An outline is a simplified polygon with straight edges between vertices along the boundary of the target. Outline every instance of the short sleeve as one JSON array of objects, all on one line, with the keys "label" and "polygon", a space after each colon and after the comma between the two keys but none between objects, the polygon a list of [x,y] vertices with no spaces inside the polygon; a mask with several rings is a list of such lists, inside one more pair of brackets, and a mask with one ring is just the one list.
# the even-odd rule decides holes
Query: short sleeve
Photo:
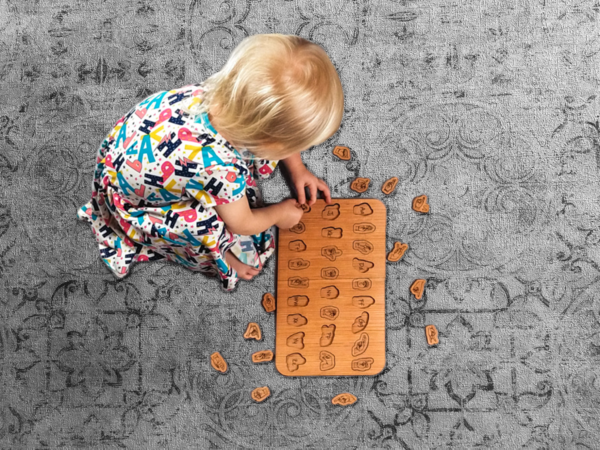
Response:
[{"label": "short sleeve", "polygon": [[260,159],[256,159],[254,162],[255,167],[259,177],[262,179],[268,178],[274,171],[279,161],[275,160]]},{"label": "short sleeve", "polygon": [[189,198],[193,198],[197,200],[205,207],[213,207],[222,204],[233,202],[240,199],[245,195],[246,185],[245,175],[248,169],[236,164],[216,164],[209,167],[201,169],[195,176],[190,179],[185,187],[185,193]]}]

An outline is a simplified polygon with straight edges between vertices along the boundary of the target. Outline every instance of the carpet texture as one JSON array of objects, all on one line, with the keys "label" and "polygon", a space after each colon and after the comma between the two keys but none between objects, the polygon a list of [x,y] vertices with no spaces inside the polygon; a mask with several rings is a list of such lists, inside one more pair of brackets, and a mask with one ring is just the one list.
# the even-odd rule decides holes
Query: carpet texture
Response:
[{"label": "carpet texture", "polygon": [[[600,143],[599,128],[600,6],[597,0],[446,1],[376,0],[98,1],[0,0],[0,449],[86,448],[111,449],[341,449],[396,448],[593,449],[600,439]],[[348,186],[356,176],[372,178],[370,189],[359,197],[381,199],[388,208],[387,251],[397,240],[411,245],[403,260],[386,265],[386,369],[375,377],[283,377],[272,364],[252,364],[250,354],[275,347],[275,318],[260,306],[262,293],[274,291],[276,258],[270,259],[260,276],[226,294],[216,281],[169,262],[139,263],[125,279],[118,281],[101,260],[90,226],[76,219],[77,208],[89,200],[97,147],[116,121],[150,93],[198,82],[221,68],[233,48],[248,34],[271,33],[297,34],[324,46],[339,72],[346,95],[342,127],[328,141],[302,154],[308,168],[328,182],[334,197],[358,197]],[[291,195],[283,173],[279,170],[260,187],[268,204]],[[412,301],[407,290],[415,278],[428,279],[425,301]],[[211,368],[208,356],[217,350],[227,359],[231,370],[224,376]],[[413,196],[428,194],[431,214],[421,216],[410,209]],[[248,322],[259,322],[265,337],[260,343],[242,338]],[[333,406],[330,398],[344,391],[359,397],[352,407]],[[436,324],[441,345],[427,348],[423,326]],[[251,390],[267,384],[273,395],[259,405],[250,399]],[[353,160],[344,163],[330,153],[336,144],[350,147]],[[389,197],[380,192],[384,180],[399,176],[398,188]]]}]

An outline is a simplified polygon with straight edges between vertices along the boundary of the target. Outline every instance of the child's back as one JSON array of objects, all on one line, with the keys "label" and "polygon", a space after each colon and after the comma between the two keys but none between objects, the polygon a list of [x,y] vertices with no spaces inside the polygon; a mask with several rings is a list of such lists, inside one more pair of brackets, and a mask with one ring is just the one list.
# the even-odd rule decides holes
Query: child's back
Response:
[{"label": "child's back", "polygon": [[[235,287],[238,277],[249,279],[258,272],[275,247],[275,226],[289,227],[297,223],[302,213],[291,199],[263,208],[261,193],[256,184],[256,179],[269,177],[280,159],[286,162],[299,195],[299,202],[304,203],[304,185],[311,189],[311,204],[315,200],[317,187],[325,192],[329,201],[329,191],[325,183],[312,175],[302,164],[297,150],[282,153],[286,158],[259,159],[256,149],[243,155],[217,131],[209,119],[208,108],[193,113],[204,101],[206,90],[202,83],[155,93],[138,104],[119,120],[99,148],[91,201],[79,209],[77,217],[90,223],[99,245],[102,259],[118,277],[126,276],[133,262],[166,259],[213,276],[219,275],[223,288],[230,290]],[[217,119],[227,118],[227,111],[223,107]],[[269,149],[278,148],[269,143],[261,147]]]}]

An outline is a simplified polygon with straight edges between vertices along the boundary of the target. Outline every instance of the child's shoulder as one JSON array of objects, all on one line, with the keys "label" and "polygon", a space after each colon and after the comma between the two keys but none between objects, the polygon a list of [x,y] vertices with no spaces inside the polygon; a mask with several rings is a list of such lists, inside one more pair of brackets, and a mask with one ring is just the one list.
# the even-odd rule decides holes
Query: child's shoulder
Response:
[{"label": "child's shoulder", "polygon": [[189,84],[168,90],[163,90],[154,92],[146,97],[136,105],[136,108],[151,110],[172,108],[180,105],[177,105],[185,100],[192,99],[203,92],[203,88],[201,83],[197,83],[195,84]]}]

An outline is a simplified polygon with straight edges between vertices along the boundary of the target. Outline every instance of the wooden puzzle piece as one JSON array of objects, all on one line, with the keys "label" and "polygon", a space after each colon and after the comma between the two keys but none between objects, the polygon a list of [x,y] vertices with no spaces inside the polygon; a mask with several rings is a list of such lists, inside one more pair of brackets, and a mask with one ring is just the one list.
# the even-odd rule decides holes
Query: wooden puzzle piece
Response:
[{"label": "wooden puzzle piece", "polygon": [[307,296],[303,295],[293,295],[295,296],[288,297],[288,306],[296,306],[303,307],[307,306],[309,302],[309,298]]},{"label": "wooden puzzle piece", "polygon": [[306,363],[306,359],[299,353],[294,353],[286,356],[286,363],[289,371],[292,372],[297,370],[299,366],[304,364]]},{"label": "wooden puzzle piece", "polygon": [[370,279],[366,278],[362,278],[360,279],[353,279],[352,284],[352,288],[358,290],[366,290],[370,289],[372,285],[372,281]]},{"label": "wooden puzzle piece", "polygon": [[333,155],[337,156],[339,159],[347,161],[350,160],[351,156],[350,150],[348,147],[342,146],[336,146],[333,150]]},{"label": "wooden puzzle piece", "polygon": [[321,331],[320,346],[330,346],[333,341],[335,334],[336,325],[332,324],[330,325],[324,325],[321,327]]},{"label": "wooden puzzle piece", "polygon": [[382,192],[387,195],[391,194],[395,189],[399,180],[398,177],[393,177],[385,181],[382,187]]},{"label": "wooden puzzle piece", "polygon": [[426,281],[425,279],[416,279],[412,284],[410,288],[410,292],[414,295],[417,300],[421,300],[422,296],[423,295]]},{"label": "wooden puzzle piece", "polygon": [[339,313],[339,308],[338,308],[334,306],[326,306],[321,308],[320,312],[320,316],[325,319],[330,320],[334,320],[338,317]]},{"label": "wooden puzzle piece", "polygon": [[374,361],[374,359],[370,357],[366,358],[362,358],[354,360],[351,362],[351,366],[352,370],[359,371],[366,371],[370,369]]},{"label": "wooden puzzle piece", "polygon": [[353,333],[357,333],[363,331],[366,327],[368,323],[369,319],[369,314],[365,311],[359,316],[355,319],[352,325],[352,331]]},{"label": "wooden puzzle piece", "polygon": [[288,265],[289,269],[294,270],[302,270],[307,269],[310,265],[310,261],[302,259],[303,258],[297,258],[289,260]]},{"label": "wooden puzzle piece", "polygon": [[337,278],[339,274],[339,270],[335,267],[326,267],[321,270],[321,277],[325,279],[335,279]]},{"label": "wooden puzzle piece", "polygon": [[262,335],[261,330],[258,324],[253,322],[248,324],[246,331],[243,335],[245,339],[254,339],[258,341],[262,339]]},{"label": "wooden puzzle piece", "polygon": [[259,387],[254,389],[251,394],[251,398],[256,401],[258,402],[262,402],[263,401],[271,395],[270,389],[266,386],[262,387]]},{"label": "wooden puzzle piece", "polygon": [[365,352],[368,347],[369,341],[369,337],[367,333],[362,333],[359,338],[354,344],[351,351],[353,357],[359,356],[360,355]]},{"label": "wooden puzzle piece", "polygon": [[353,209],[353,213],[356,215],[367,216],[373,214],[373,210],[369,204],[367,203],[361,203],[359,204],[354,206]]},{"label": "wooden puzzle piece", "polygon": [[394,245],[393,249],[388,253],[387,257],[388,261],[395,262],[399,261],[404,255],[406,251],[409,247],[408,244],[399,242],[395,242]]},{"label": "wooden puzzle piece", "polygon": [[374,232],[376,228],[374,224],[365,222],[363,223],[357,223],[353,225],[353,229],[354,233],[361,234],[365,234],[372,233]]},{"label": "wooden puzzle piece", "polygon": [[353,404],[357,401],[357,397],[349,393],[341,393],[343,394],[339,394],[332,399],[332,404],[336,405],[347,406]]},{"label": "wooden puzzle piece", "polygon": [[291,335],[287,338],[286,342],[287,346],[294,347],[294,348],[303,349],[304,347],[304,340],[305,333],[303,332],[299,332]]},{"label": "wooden puzzle piece", "polygon": [[270,350],[262,350],[264,351],[259,351],[252,354],[252,360],[254,363],[258,363],[272,361],[274,356],[272,351]]},{"label": "wooden puzzle piece", "polygon": [[222,355],[218,352],[214,352],[211,356],[211,364],[214,369],[222,373],[228,372],[227,371],[228,366]]},{"label": "wooden puzzle piece", "polygon": [[342,251],[334,245],[330,246],[327,246],[322,248],[322,255],[331,261],[335,261],[337,257],[341,256],[342,255]]},{"label": "wooden puzzle piece", "polygon": [[350,186],[350,188],[356,192],[360,193],[364,193],[368,188],[371,180],[368,178],[356,177],[352,182]]},{"label": "wooden puzzle piece", "polygon": [[352,299],[352,304],[357,307],[364,309],[369,307],[370,306],[375,303],[375,299],[373,297],[369,296],[354,296]]},{"label": "wooden puzzle piece", "polygon": [[300,314],[290,314],[292,315],[288,315],[287,320],[288,325],[295,326],[303,326],[307,324],[307,318]]},{"label": "wooden puzzle piece", "polygon": [[292,251],[297,252],[301,252],[306,250],[306,244],[301,240],[293,240],[295,241],[291,241],[288,245],[288,248]]},{"label": "wooden puzzle piece", "polygon": [[337,298],[339,295],[339,291],[336,286],[330,285],[332,286],[327,286],[323,288],[321,288],[320,293],[320,294],[322,298],[333,299]]},{"label": "wooden puzzle piece", "polygon": [[321,236],[327,238],[341,239],[342,237],[342,232],[343,232],[342,228],[328,227],[327,228],[323,228],[322,231]]},{"label": "wooden puzzle piece", "polygon": [[297,234],[302,234],[305,230],[305,225],[303,222],[299,222],[299,223],[288,229],[291,231]]},{"label": "wooden puzzle piece", "polygon": [[374,267],[374,263],[364,260],[357,258],[353,258],[353,262],[352,264],[354,269],[357,270],[362,273],[366,273],[369,270]]},{"label": "wooden puzzle piece", "polygon": [[301,204],[300,207],[303,211],[305,213],[309,213],[311,211],[311,207],[307,204]]},{"label": "wooden puzzle piece", "polygon": [[372,243],[366,240],[357,240],[353,241],[353,249],[365,255],[369,254],[370,253],[374,250],[374,247]]},{"label": "wooden puzzle piece", "polygon": [[413,199],[412,208],[417,212],[424,213],[428,213],[429,211],[429,206],[427,203],[427,197],[426,195],[423,195],[416,197]]},{"label": "wooden puzzle piece", "polygon": [[335,220],[340,214],[340,204],[336,203],[334,204],[325,206],[322,212],[322,218],[325,220]]},{"label": "wooden puzzle piece", "polygon": [[433,325],[428,325],[425,327],[425,331],[428,344],[431,346],[439,344],[438,332],[436,327]]},{"label": "wooden puzzle piece", "polygon": [[288,279],[288,284],[290,287],[307,288],[309,287],[309,278],[305,277],[292,277]]},{"label": "wooden puzzle piece", "polygon": [[263,296],[262,301],[262,305],[266,312],[269,313],[275,311],[276,307],[275,299],[273,295],[270,293],[265,293]]},{"label": "wooden puzzle piece", "polygon": [[321,351],[319,355],[320,363],[320,369],[321,371],[325,371],[333,369],[335,366],[335,357],[333,353],[326,351]]}]

